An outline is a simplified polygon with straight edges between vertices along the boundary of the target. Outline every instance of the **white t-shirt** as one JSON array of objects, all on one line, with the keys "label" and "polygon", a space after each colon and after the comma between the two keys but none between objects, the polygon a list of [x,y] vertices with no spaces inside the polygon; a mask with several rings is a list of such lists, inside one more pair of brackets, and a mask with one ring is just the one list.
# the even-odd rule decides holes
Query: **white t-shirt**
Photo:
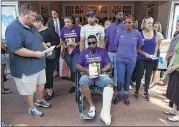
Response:
[{"label": "white t-shirt", "polygon": [[157,32],[158,40],[164,40],[164,39],[163,35],[159,32]]},{"label": "white t-shirt", "polygon": [[100,25],[96,24],[95,26],[92,26],[88,24],[81,27],[81,29],[80,36],[84,36],[85,38],[85,49],[88,48],[87,39],[89,35],[95,35],[98,41],[98,45],[99,43],[99,39],[102,35],[104,37],[105,36],[104,27]]}]

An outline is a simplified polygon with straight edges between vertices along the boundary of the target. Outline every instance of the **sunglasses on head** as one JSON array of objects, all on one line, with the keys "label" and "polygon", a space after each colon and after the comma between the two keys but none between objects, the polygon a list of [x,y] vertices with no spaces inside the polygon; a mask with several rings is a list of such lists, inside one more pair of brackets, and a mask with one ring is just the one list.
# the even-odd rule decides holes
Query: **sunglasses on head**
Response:
[{"label": "sunglasses on head", "polygon": [[91,44],[95,45],[97,43],[94,41],[92,42],[88,42],[88,45],[92,45]]}]

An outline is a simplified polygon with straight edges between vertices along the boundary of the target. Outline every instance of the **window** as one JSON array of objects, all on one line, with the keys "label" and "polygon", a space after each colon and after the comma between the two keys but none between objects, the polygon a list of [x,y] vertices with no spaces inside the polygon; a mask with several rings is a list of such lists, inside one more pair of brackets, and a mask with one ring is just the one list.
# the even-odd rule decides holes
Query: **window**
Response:
[{"label": "window", "polygon": [[98,8],[98,10],[99,14],[103,14],[107,15],[108,6],[99,5]]},{"label": "window", "polygon": [[119,5],[112,5],[112,14],[116,15],[115,14],[115,12],[119,10],[121,10],[121,6]]},{"label": "window", "polygon": [[75,6],[75,14],[83,14],[83,6]]},{"label": "window", "polygon": [[126,14],[132,14],[131,11],[131,6],[123,6],[123,13]]},{"label": "window", "polygon": [[73,14],[73,6],[65,6],[65,14]]},{"label": "window", "polygon": [[96,5],[88,5],[88,11],[96,11],[97,13],[98,6]]}]

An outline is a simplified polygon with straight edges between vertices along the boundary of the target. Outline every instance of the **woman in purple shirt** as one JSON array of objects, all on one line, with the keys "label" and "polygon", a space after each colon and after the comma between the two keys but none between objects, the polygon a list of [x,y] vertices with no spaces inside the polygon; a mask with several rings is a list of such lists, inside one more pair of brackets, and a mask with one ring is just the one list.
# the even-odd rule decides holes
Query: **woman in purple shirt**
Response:
[{"label": "woman in purple shirt", "polygon": [[60,34],[61,42],[64,48],[64,59],[66,60],[67,64],[70,69],[72,82],[73,82],[73,86],[72,87],[69,91],[69,93],[73,93],[75,90],[74,84],[75,80],[75,74],[76,70],[75,67],[78,57],[80,53],[79,49],[80,33],[80,27],[75,25],[73,25],[73,16],[69,15],[68,15],[64,17],[64,21],[65,25],[62,29]]},{"label": "woman in purple shirt", "polygon": [[144,17],[141,27],[142,31],[141,31],[144,42],[144,44],[141,49],[142,50],[138,50],[138,53],[136,67],[135,75],[137,75],[136,78],[136,89],[134,97],[138,100],[139,99],[139,95],[138,93],[141,83],[142,78],[145,71],[145,83],[144,96],[147,102],[148,100],[149,102],[149,98],[148,91],[149,85],[153,68],[155,64],[155,60],[153,60],[150,58],[150,54],[151,55],[157,56],[158,44],[157,34],[155,30],[153,30],[153,21],[154,21],[152,17],[146,17],[145,19]]},{"label": "woman in purple shirt", "polygon": [[137,49],[139,49],[142,45],[143,44],[142,37],[139,31],[134,29],[133,28],[133,17],[129,15],[129,16],[126,17],[125,22],[125,30],[119,30],[115,38],[115,44],[116,44],[118,48],[117,53],[117,62],[116,60],[117,66],[117,86],[118,94],[114,100],[115,105],[119,100],[120,100],[122,88],[124,82],[124,100],[125,104],[129,105],[130,103],[128,99],[128,92],[130,84],[131,77],[136,64],[137,53]]}]

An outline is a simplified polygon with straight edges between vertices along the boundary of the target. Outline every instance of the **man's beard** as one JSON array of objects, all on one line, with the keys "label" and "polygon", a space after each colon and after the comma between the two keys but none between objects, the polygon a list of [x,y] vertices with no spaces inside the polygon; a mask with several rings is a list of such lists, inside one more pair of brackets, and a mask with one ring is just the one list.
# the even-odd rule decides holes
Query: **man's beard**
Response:
[{"label": "man's beard", "polygon": [[118,24],[119,23],[123,21],[123,20],[124,19],[120,18],[118,19],[117,20]]},{"label": "man's beard", "polygon": [[89,48],[92,53],[94,54],[96,52],[97,46],[93,48]]},{"label": "man's beard", "polygon": [[93,25],[96,24],[94,23],[96,22],[92,22],[88,24]]}]

